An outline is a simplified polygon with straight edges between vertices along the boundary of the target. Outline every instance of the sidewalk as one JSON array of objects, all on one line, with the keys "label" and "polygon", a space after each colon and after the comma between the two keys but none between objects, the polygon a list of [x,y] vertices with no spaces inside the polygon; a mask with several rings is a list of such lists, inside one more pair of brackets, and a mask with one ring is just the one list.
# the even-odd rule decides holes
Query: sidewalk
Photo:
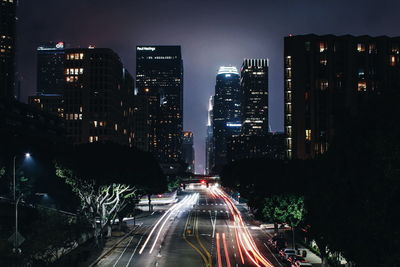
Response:
[{"label": "sidewalk", "polygon": [[72,251],[59,261],[60,266],[68,266],[85,267],[90,266],[94,263],[98,261],[98,259],[102,257],[109,252],[116,246],[132,232],[136,230],[139,226],[135,226],[129,227],[129,231],[125,232],[115,231],[112,232],[112,236],[108,238],[104,238],[103,240],[99,240],[99,245],[96,247],[94,240],[91,240],[81,245]]}]

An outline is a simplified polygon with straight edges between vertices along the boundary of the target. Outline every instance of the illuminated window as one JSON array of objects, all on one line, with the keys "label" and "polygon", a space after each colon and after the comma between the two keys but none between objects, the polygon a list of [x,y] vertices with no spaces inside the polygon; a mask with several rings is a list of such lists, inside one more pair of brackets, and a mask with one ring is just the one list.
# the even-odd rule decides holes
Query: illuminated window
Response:
[{"label": "illuminated window", "polygon": [[288,79],[292,78],[292,72],[291,68],[286,68],[286,78],[290,78]]},{"label": "illuminated window", "polygon": [[377,50],[376,48],[376,44],[372,44],[374,43],[370,44],[369,45],[369,54],[376,54]]},{"label": "illuminated window", "polygon": [[320,81],[320,89],[323,91],[327,89],[328,87],[328,81],[324,80]]},{"label": "illuminated window", "polygon": [[360,52],[365,52],[365,44],[359,43],[357,45],[357,51]]},{"label": "illuminated window", "polygon": [[306,139],[307,141],[311,141],[311,129],[306,129],[305,132]]},{"label": "illuminated window", "polygon": [[392,67],[397,65],[397,60],[396,56],[392,55],[390,57],[390,66],[392,66]]},{"label": "illuminated window", "polygon": [[286,96],[286,102],[292,102],[292,95],[291,90],[290,92],[286,92],[285,94]]},{"label": "illuminated window", "polygon": [[325,58],[321,58],[320,60],[320,64],[324,66],[326,66],[328,62],[329,61]]},{"label": "illuminated window", "polygon": [[399,45],[397,44],[392,44],[392,50],[391,48],[392,53],[397,54],[399,54]]},{"label": "illuminated window", "polygon": [[319,51],[322,52],[323,52],[327,50],[327,44],[324,42],[320,42],[319,45]]},{"label": "illuminated window", "polygon": [[367,85],[366,81],[359,81],[358,84],[358,91],[366,91],[367,89]]},{"label": "illuminated window", "polygon": [[288,138],[292,137],[292,127],[290,126],[286,126],[286,133],[287,137],[290,137]]},{"label": "illuminated window", "polygon": [[291,67],[292,65],[292,60],[291,56],[287,56],[285,61],[286,65],[286,67]]},{"label": "illuminated window", "polygon": [[291,79],[287,79],[286,82],[286,88],[287,90],[291,90],[292,88],[292,83]]}]

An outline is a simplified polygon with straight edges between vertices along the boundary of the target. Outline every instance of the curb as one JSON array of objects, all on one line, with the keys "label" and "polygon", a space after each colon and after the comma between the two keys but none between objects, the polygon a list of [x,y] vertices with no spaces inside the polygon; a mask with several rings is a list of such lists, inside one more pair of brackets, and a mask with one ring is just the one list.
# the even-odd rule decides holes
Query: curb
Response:
[{"label": "curb", "polygon": [[89,267],[93,267],[103,258],[108,255],[111,251],[115,249],[116,245],[117,246],[131,234],[141,226],[136,226],[135,228],[130,231],[122,237],[121,237],[119,241],[118,241],[111,247],[105,252],[99,256],[96,260],[89,265]]}]

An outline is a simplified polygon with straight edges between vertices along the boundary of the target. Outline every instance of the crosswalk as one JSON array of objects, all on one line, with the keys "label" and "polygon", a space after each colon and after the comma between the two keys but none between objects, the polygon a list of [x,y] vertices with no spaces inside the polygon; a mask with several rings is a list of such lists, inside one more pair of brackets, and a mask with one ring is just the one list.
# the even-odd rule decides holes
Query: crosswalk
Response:
[{"label": "crosswalk", "polygon": [[207,204],[201,203],[200,205],[200,203],[196,205],[201,206],[210,206],[208,205],[215,206],[226,206],[226,204],[224,203],[205,203]]},{"label": "crosswalk", "polygon": [[203,209],[194,209],[194,211],[201,212],[205,213],[204,212],[210,213],[209,212],[227,213],[229,213],[229,211],[227,210],[218,210],[212,209],[214,210],[208,209],[209,210]]}]

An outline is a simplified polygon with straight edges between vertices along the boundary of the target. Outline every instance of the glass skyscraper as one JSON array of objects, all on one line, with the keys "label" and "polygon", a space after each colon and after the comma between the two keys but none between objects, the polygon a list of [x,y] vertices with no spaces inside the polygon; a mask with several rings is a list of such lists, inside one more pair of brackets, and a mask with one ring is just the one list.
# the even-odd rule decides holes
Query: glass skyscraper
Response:
[{"label": "glass skyscraper", "polygon": [[0,0],[0,98],[14,98],[15,78],[15,51],[16,29],[16,8],[17,0]]},{"label": "glass skyscraper", "polygon": [[183,120],[183,65],[180,46],[136,46],[136,76],[138,95],[146,96],[148,102],[149,120],[149,149],[160,162],[166,164],[182,162],[182,142]]},{"label": "glass skyscraper", "polygon": [[214,155],[214,166],[221,166],[227,163],[227,143],[228,139],[239,134],[241,130],[242,117],[241,102],[240,76],[236,67],[225,67],[220,67],[216,77],[216,81],[213,111],[213,133]]}]

